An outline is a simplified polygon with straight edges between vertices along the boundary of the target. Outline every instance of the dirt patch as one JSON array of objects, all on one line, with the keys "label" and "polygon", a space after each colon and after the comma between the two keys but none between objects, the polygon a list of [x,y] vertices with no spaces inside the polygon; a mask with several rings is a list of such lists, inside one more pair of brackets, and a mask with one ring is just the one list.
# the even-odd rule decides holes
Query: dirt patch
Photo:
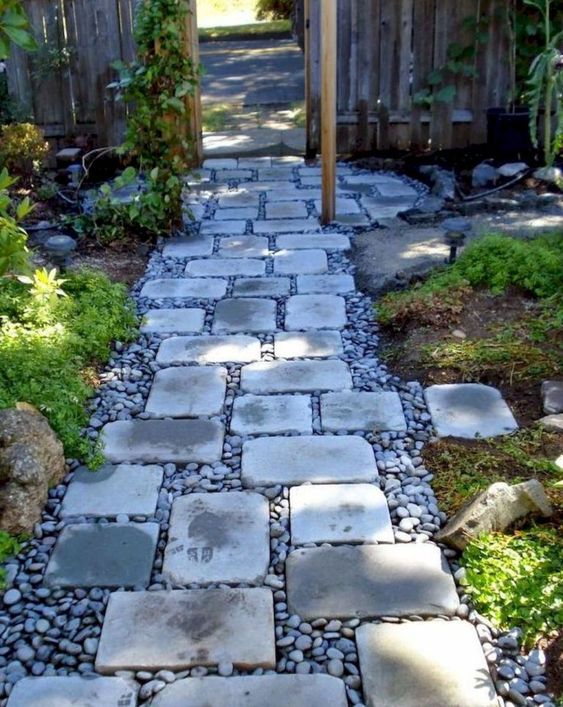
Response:
[{"label": "dirt patch", "polygon": [[547,691],[559,697],[563,696],[563,629],[555,638],[545,638],[540,640],[538,646],[543,649],[546,653],[547,664],[546,665]]},{"label": "dirt patch", "polygon": [[106,273],[113,282],[121,282],[129,286],[133,285],[144,274],[147,260],[148,249],[144,247],[138,249],[132,244],[124,244],[106,248],[95,247],[80,249],[73,260],[74,267],[85,267],[99,269]]}]

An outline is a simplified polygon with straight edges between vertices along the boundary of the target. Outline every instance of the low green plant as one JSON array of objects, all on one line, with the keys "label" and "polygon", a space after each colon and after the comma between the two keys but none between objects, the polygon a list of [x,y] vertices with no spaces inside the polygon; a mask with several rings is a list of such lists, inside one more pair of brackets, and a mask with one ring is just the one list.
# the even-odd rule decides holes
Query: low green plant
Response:
[{"label": "low green plant", "polygon": [[[4,531],[0,531],[0,564],[10,557],[15,555],[20,551],[21,543],[17,538]],[[0,566],[0,590],[5,586],[5,569]]]},{"label": "low green plant", "polygon": [[0,128],[0,168],[5,167],[11,172],[29,178],[38,172],[49,152],[49,145],[40,129],[31,123],[13,123]]},{"label": "low green plant", "polygon": [[5,167],[0,173],[0,278],[10,274],[21,274],[29,271],[29,251],[27,247],[27,232],[21,227],[20,223],[31,211],[33,207],[28,197],[18,202],[11,198],[9,190],[18,180],[10,177]]},{"label": "low green plant", "polygon": [[6,58],[9,54],[11,42],[27,51],[35,51],[37,48],[37,44],[30,30],[29,21],[21,0],[0,0],[0,59]]},{"label": "low green plant", "polygon": [[467,571],[468,590],[478,611],[492,620],[495,625],[504,630],[517,626],[523,630],[523,644],[528,648],[534,645],[540,637],[555,633],[563,624],[563,575],[561,571],[563,560],[563,541],[555,528],[536,526],[527,530],[517,532],[513,535],[486,534],[471,542],[463,554],[462,561]]}]

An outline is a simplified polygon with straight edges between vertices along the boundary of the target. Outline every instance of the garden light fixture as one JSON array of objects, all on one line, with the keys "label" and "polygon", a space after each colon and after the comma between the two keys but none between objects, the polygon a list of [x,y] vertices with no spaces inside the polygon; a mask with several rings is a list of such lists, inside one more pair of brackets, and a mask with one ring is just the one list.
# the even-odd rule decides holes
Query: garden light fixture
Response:
[{"label": "garden light fixture", "polygon": [[470,221],[466,219],[453,217],[442,222],[441,227],[445,232],[444,242],[450,247],[450,253],[447,262],[452,265],[456,260],[457,256],[457,250],[465,245],[465,241],[468,233],[472,231],[472,225]]}]

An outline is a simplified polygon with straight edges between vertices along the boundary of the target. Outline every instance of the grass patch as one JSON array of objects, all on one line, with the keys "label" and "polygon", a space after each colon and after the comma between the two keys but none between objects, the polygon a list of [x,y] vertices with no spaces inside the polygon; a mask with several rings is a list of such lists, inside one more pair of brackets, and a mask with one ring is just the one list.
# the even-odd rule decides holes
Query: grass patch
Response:
[{"label": "grass patch", "polygon": [[220,41],[227,41],[260,39],[291,38],[291,20],[282,19],[241,25],[225,26],[207,27],[199,29],[199,42]]},{"label": "grass patch", "polygon": [[[9,558],[17,554],[21,547],[21,542],[15,537],[4,531],[0,531],[0,563],[2,563]],[[0,567],[0,589],[4,588],[5,582],[6,572],[4,568]]]},{"label": "grass patch", "polygon": [[236,108],[233,104],[223,103],[219,103],[217,104],[210,104],[202,106],[202,127],[204,132],[222,132],[225,128],[228,120]]}]

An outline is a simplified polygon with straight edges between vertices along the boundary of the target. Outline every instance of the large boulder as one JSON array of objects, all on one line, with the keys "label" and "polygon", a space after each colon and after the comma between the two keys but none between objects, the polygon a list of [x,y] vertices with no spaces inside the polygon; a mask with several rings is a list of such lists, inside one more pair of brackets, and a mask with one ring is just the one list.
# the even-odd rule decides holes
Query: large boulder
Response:
[{"label": "large boulder", "polygon": [[34,525],[39,519],[48,494],[49,487],[59,482],[65,476],[65,459],[62,445],[42,414],[28,406],[23,409],[6,409],[0,411],[0,529],[15,534],[31,532]]},{"label": "large boulder", "polygon": [[495,531],[502,531],[509,527],[516,521],[532,513],[539,513],[548,518],[552,513],[552,508],[541,483],[534,478],[525,482],[511,486],[504,482],[494,483],[463,506],[435,536],[435,540],[451,546],[460,551],[464,550],[471,540],[484,533]]}]

